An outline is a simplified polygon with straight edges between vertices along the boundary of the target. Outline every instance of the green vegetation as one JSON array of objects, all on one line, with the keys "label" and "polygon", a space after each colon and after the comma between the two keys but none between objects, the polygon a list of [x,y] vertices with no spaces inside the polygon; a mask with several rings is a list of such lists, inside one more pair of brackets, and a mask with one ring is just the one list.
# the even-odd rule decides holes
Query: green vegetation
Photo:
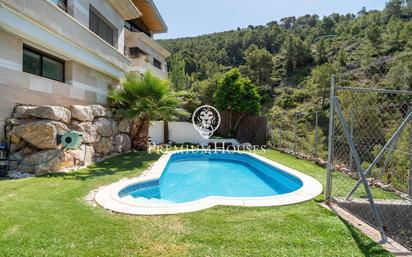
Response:
[{"label": "green vegetation", "polygon": [[122,81],[122,89],[113,89],[109,96],[112,101],[112,106],[114,110],[124,117],[131,119],[131,128],[132,144],[134,149],[144,151],[148,149],[149,141],[149,129],[150,121],[159,119],[168,120],[183,112],[177,108],[182,103],[173,91],[168,80],[163,80],[147,72],[142,76],[136,72],[129,72],[124,75],[125,77]]},{"label": "green vegetation", "polygon": [[[295,141],[294,128],[297,123],[297,150],[311,154],[313,147],[315,112],[319,112],[320,129],[319,134],[320,142],[319,155],[325,159],[327,141],[330,79],[332,74],[337,74],[339,86],[362,87],[371,87],[412,90],[412,4],[410,0],[390,0],[383,11],[361,9],[357,14],[333,14],[320,18],[317,14],[298,17],[286,17],[278,21],[272,21],[263,26],[251,26],[234,30],[195,37],[158,41],[171,51],[174,57],[170,59],[171,77],[178,77],[175,88],[194,91],[202,102],[218,106],[223,100],[212,97],[222,77],[229,76],[232,68],[238,68],[243,76],[251,80],[260,96],[261,114],[267,116],[272,128],[282,128],[283,139],[282,146],[291,148],[290,142]],[[368,146],[362,149],[362,161],[366,164],[372,161],[373,154],[392,135],[387,131],[393,131],[399,124],[399,119],[408,111],[404,108],[382,110],[371,118],[369,111],[359,111],[353,125],[357,134],[365,138],[374,137],[374,141],[367,142]],[[346,117],[349,109],[362,107],[376,110],[381,106],[410,103],[412,99],[408,96],[398,99],[392,95],[390,99],[383,97],[369,100],[370,95],[342,95],[341,99]],[[387,182],[398,185],[397,189],[405,191],[409,156],[404,155],[395,166],[385,171],[384,178],[389,177]],[[274,135],[275,141],[280,137]],[[299,115],[298,122],[295,115]]]},{"label": "green vegetation", "polygon": [[[389,256],[391,255],[356,229],[319,205],[314,201],[289,206],[254,208],[232,207],[217,207],[200,212],[168,216],[142,217],[112,214],[99,208],[94,208],[85,204],[84,199],[89,191],[123,178],[137,176],[154,161],[160,157],[158,155],[139,152],[116,157],[77,172],[17,180],[0,180],[0,256],[65,256],[225,256]],[[325,170],[311,163],[274,151],[268,151],[265,156],[314,176],[321,181],[325,181]]]},{"label": "green vegetation", "polygon": [[[412,45],[412,9],[410,1],[390,0],[383,11],[361,9],[357,15],[351,14],[344,15],[335,13],[321,18],[317,14],[298,17],[287,17],[277,21],[270,22],[264,26],[251,26],[230,31],[195,37],[158,41],[174,54],[169,63],[171,77],[177,90],[197,90],[200,83],[214,88],[215,77],[219,76],[234,67],[239,67],[243,75],[247,77],[258,87],[265,109],[268,113],[272,107],[276,108],[276,103],[279,97],[278,88],[290,87],[305,91],[310,90],[314,69],[326,63],[333,69],[333,73],[346,73],[356,70],[356,75],[345,79],[346,85],[373,86],[378,80],[380,88],[398,84],[399,80],[410,81],[410,70],[399,79],[392,75],[401,69],[399,62],[410,65]],[[312,108],[319,107],[318,95],[310,93],[306,101],[312,102]],[[207,98],[201,90],[198,96],[207,103]],[[409,89],[411,85],[403,83],[399,88]],[[358,85],[360,79],[363,85]]]},{"label": "green vegetation", "polygon": [[[257,91],[256,86],[252,84],[250,80],[242,77],[238,69],[232,69],[231,71],[227,72],[223,78],[218,81],[218,86],[214,95],[213,100],[217,108],[223,111],[227,111],[230,113],[235,112],[241,114],[239,118],[235,123],[231,130],[231,136],[234,136],[236,133],[238,125],[240,121],[244,116],[248,114],[252,115],[256,115],[260,113],[261,106],[260,105],[260,97]],[[231,127],[233,122],[231,119],[230,123]]]}]

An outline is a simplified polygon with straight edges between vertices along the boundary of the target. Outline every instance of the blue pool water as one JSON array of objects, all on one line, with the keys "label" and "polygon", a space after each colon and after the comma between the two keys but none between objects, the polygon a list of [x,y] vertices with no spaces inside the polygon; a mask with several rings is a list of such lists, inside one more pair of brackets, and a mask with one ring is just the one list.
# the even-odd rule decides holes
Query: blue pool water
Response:
[{"label": "blue pool water", "polygon": [[119,194],[122,197],[130,195],[136,198],[144,198],[156,201],[179,203],[192,201],[211,196],[240,197],[259,197],[270,196],[288,193],[295,191],[302,186],[302,182],[294,176],[265,163],[251,156],[239,153],[229,153],[215,152],[207,153],[200,151],[195,153],[177,153],[172,155],[160,179],[155,181],[145,182],[130,186],[122,190]]}]

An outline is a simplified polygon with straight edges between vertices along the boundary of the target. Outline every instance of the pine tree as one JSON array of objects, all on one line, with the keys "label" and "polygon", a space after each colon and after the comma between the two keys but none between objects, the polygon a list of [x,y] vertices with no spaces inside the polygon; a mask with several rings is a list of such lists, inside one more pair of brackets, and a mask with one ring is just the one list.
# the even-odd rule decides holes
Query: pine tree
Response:
[{"label": "pine tree", "polygon": [[185,61],[182,56],[181,54],[175,54],[172,59],[170,63],[170,68],[169,75],[174,88],[176,91],[180,91],[186,88],[187,78],[185,71]]}]

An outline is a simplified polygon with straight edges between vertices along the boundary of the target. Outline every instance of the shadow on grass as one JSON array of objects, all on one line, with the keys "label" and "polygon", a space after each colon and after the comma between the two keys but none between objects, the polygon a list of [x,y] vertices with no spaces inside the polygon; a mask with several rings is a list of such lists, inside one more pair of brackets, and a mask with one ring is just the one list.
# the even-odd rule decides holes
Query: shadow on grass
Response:
[{"label": "shadow on grass", "polygon": [[[372,241],[366,240],[360,236],[361,232],[356,229],[349,223],[345,220],[340,217],[339,218],[347,228],[355,242],[358,248],[366,257],[371,256],[385,256],[385,254],[388,254],[387,251],[380,247],[377,247],[380,245],[377,243]],[[369,241],[369,243],[365,243],[365,241]]]},{"label": "shadow on grass", "polygon": [[45,175],[44,177],[54,177],[52,178],[60,177],[64,179],[77,180],[85,180],[92,179],[104,176],[113,175],[116,173],[126,172],[141,168],[148,166],[150,162],[157,160],[160,156],[159,154],[150,154],[146,152],[134,152],[132,153],[125,154],[110,158],[99,163],[90,166],[81,170],[68,173],[58,173]]}]

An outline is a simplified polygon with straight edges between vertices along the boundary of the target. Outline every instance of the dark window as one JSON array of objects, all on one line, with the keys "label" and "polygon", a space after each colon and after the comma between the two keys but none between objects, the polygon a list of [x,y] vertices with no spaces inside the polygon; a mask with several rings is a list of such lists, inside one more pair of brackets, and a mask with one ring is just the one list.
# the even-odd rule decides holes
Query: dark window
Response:
[{"label": "dark window", "polygon": [[153,61],[153,66],[158,67],[156,68],[161,69],[162,67],[160,66],[162,66],[160,61],[154,58]]},{"label": "dark window", "polygon": [[59,81],[64,82],[64,61],[29,47],[25,46],[23,48],[23,71],[29,73]]},{"label": "dark window", "polygon": [[137,58],[141,56],[142,55],[146,55],[146,53],[139,48],[137,47],[132,47],[130,48],[129,49],[129,57],[133,58]]},{"label": "dark window", "polygon": [[89,12],[89,29],[95,33],[105,41],[113,46],[115,46],[117,41],[117,29],[98,12],[95,8],[90,5]]}]

